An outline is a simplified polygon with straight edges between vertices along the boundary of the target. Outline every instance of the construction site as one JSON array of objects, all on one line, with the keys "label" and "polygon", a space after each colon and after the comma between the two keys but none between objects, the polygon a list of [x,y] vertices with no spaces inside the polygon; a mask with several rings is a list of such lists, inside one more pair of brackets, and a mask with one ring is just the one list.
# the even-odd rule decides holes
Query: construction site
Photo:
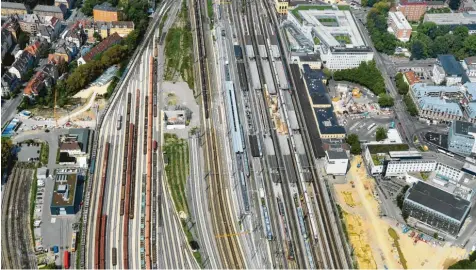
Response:
[{"label": "construction site", "polygon": [[349,241],[353,248],[355,259],[359,268],[373,269],[392,268],[400,268],[443,269],[466,256],[466,250],[451,246],[451,244],[440,241],[416,231],[394,220],[380,216],[379,204],[374,179],[368,176],[364,166],[358,166],[362,161],[361,156],[355,156],[351,163],[351,167],[347,175],[347,184],[334,184],[335,195],[342,213],[342,221],[346,228]]}]

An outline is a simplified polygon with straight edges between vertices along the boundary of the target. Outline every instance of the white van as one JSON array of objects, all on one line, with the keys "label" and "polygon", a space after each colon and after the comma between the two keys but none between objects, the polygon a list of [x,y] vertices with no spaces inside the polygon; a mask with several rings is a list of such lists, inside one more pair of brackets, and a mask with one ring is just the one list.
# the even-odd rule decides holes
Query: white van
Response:
[{"label": "white van", "polygon": [[34,223],[34,227],[37,228],[41,225],[42,221],[40,220],[35,220]]},{"label": "white van", "polygon": [[44,187],[45,185],[45,181],[43,180],[37,180],[37,186],[40,187]]}]

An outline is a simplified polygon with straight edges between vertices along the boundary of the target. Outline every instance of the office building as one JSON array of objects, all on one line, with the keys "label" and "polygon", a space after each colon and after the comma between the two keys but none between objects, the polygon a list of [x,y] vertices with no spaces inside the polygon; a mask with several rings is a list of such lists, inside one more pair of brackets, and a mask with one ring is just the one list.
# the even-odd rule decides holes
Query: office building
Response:
[{"label": "office building", "polygon": [[436,229],[455,236],[458,234],[469,212],[471,206],[469,201],[431,185],[421,181],[418,181],[409,189],[405,195],[402,213]]},{"label": "office building", "polygon": [[71,215],[76,214],[79,209],[82,195],[83,185],[83,176],[78,174],[76,169],[57,169],[54,178],[54,186],[51,203],[50,207],[51,215]]},{"label": "office building", "polygon": [[460,25],[465,26],[469,29],[469,34],[476,34],[476,11],[468,11],[470,12],[455,13],[457,12],[449,13],[429,13],[425,14],[424,18],[424,22],[432,22],[438,25],[444,25],[452,27],[455,27]]},{"label": "office building", "polygon": [[423,158],[420,152],[409,149],[409,145],[398,142],[399,143],[382,142],[373,142],[366,144],[364,152],[364,159],[372,175],[382,174],[387,177],[398,176],[402,176],[412,172],[427,172],[434,171],[437,165],[435,160]]},{"label": "office building", "polygon": [[403,42],[408,42],[410,39],[412,31],[412,28],[406,19],[402,12],[396,11],[398,12],[389,12],[388,16],[388,20],[389,30],[397,39]]},{"label": "office building", "polygon": [[325,151],[326,155],[325,164],[326,174],[331,175],[344,175],[346,174],[349,162],[348,156],[345,150],[343,149],[330,149]]},{"label": "office building", "polygon": [[476,56],[472,56],[464,59],[462,62],[463,69],[465,70],[468,77],[471,82],[476,82]]},{"label": "office building", "polygon": [[456,121],[452,121],[448,134],[448,150],[455,153],[465,156],[468,156],[476,152],[475,142],[476,130],[476,126],[470,122]]},{"label": "office building", "polygon": [[432,78],[433,82],[437,84],[441,84],[445,82],[447,86],[456,85],[464,83],[470,80],[469,79],[461,63],[457,61],[453,55],[438,55],[438,59],[437,63],[433,67],[433,74]]},{"label": "office building", "polygon": [[371,49],[365,42],[351,12],[347,10],[341,10],[336,7],[335,9],[331,6],[326,7],[321,5],[317,6],[309,6],[311,5],[301,6],[299,5],[288,12],[288,21],[298,29],[305,39],[314,44],[315,51],[318,51],[325,67],[331,70],[338,70],[358,67],[363,62],[371,61],[373,58],[373,53]]},{"label": "office building", "polygon": [[111,3],[105,2],[103,3],[95,6],[93,10],[93,16],[95,21],[111,22],[116,21],[121,21],[122,19],[122,11],[116,7],[112,7]]}]

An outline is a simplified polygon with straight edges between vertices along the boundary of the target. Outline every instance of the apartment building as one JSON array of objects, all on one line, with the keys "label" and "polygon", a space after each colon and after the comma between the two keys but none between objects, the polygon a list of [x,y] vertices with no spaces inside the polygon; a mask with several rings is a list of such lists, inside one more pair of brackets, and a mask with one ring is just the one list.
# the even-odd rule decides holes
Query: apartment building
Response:
[{"label": "apartment building", "polygon": [[401,0],[398,4],[396,8],[399,11],[405,16],[408,21],[417,22],[418,22],[425,13],[428,5],[426,1],[416,0]]},{"label": "apartment building", "polygon": [[5,1],[1,1],[1,16],[19,15],[28,14],[26,6],[22,3],[9,2]]},{"label": "apartment building", "polygon": [[36,5],[34,9],[33,10],[33,14],[35,14],[41,16],[53,16],[61,20],[64,20],[64,15],[66,14],[67,10],[64,6],[52,6],[40,5]]},{"label": "apartment building", "polygon": [[399,40],[403,42],[408,42],[410,39],[412,31],[412,28],[405,17],[402,12],[396,11],[398,12],[389,12],[388,17],[388,23],[390,32]]},{"label": "apartment building", "polygon": [[289,2],[288,0],[275,0],[275,4],[276,12],[279,14],[287,14],[288,10]]}]

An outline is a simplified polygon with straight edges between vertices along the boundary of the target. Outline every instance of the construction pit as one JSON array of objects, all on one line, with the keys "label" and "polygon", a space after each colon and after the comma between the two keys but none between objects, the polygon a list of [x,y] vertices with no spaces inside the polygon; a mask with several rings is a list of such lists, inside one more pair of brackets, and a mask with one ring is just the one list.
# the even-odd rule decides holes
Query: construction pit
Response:
[{"label": "construction pit", "polygon": [[349,241],[354,251],[354,258],[357,262],[360,269],[393,269],[397,268],[436,269],[444,269],[468,255],[464,249],[453,247],[449,243],[426,241],[416,241],[417,232],[409,229],[392,219],[379,216],[379,204],[375,197],[375,183],[373,178],[368,176],[364,165],[357,169],[357,164],[362,162],[361,156],[355,156],[351,162],[351,167],[347,175],[347,184],[334,184],[334,189],[338,204],[342,210],[342,220],[345,225]]}]

